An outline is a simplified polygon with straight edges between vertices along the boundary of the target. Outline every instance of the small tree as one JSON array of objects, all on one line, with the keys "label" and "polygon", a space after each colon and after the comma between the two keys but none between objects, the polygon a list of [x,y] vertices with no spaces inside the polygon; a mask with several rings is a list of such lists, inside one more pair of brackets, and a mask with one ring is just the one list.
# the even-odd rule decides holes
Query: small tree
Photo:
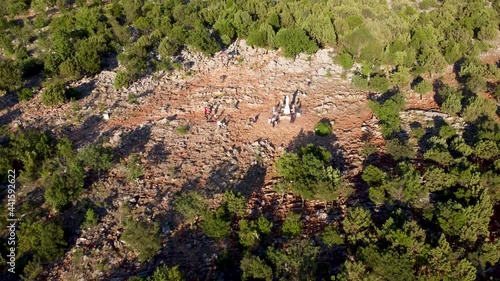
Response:
[{"label": "small tree", "polygon": [[243,272],[242,280],[246,280],[250,278],[271,281],[273,280],[273,273],[272,268],[268,265],[260,258],[247,253],[241,261],[240,267]]},{"label": "small tree", "polygon": [[65,87],[63,82],[59,81],[54,81],[48,83],[42,93],[41,98],[44,105],[49,106],[53,106],[58,105],[65,102],[66,98],[65,93]]},{"label": "small tree", "polygon": [[310,39],[307,35],[304,30],[299,29],[295,29],[281,28],[276,35],[275,42],[278,47],[282,48],[286,57],[294,57],[303,52],[310,54],[314,53],[318,48],[315,42]]},{"label": "small tree", "polygon": [[422,80],[422,81],[414,86],[413,90],[419,94],[425,94],[432,90],[433,86],[432,85],[429,81],[425,80]]},{"label": "small tree", "polygon": [[138,254],[139,260],[144,261],[151,259],[161,247],[161,243],[159,235],[159,225],[155,223],[149,223],[142,221],[137,221],[133,219],[129,219],[125,221],[124,227],[125,229],[121,238],[130,245]]},{"label": "small tree", "polygon": [[178,266],[171,267],[165,266],[167,265],[164,265],[157,267],[153,274],[153,276],[147,278],[147,281],[181,281],[185,280],[182,273],[179,269]]},{"label": "small tree", "polygon": [[203,213],[207,211],[207,206],[206,201],[201,194],[197,192],[193,191],[181,194],[179,198],[174,201],[174,209],[180,213],[184,216],[184,221],[192,223],[199,216]]},{"label": "small tree", "polygon": [[315,128],[315,134],[319,136],[325,136],[332,135],[333,131],[331,124],[327,121],[319,121]]},{"label": "small tree", "polygon": [[282,232],[283,236],[290,238],[294,238],[299,237],[302,231],[302,224],[300,220],[300,215],[290,212],[287,216],[282,227]]},{"label": "small tree", "polygon": [[323,242],[330,247],[334,245],[341,245],[345,243],[344,239],[338,232],[338,228],[332,225],[328,225],[324,230],[321,237],[322,237]]}]

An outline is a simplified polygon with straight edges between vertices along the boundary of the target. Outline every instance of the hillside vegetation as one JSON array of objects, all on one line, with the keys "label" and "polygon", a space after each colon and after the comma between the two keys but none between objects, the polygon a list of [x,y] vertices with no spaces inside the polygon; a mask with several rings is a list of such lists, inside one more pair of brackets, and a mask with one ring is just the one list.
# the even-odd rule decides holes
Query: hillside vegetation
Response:
[{"label": "hillside vegetation", "polygon": [[[200,276],[187,265],[159,259],[166,238],[157,218],[151,218],[150,213],[137,214],[125,203],[118,212],[121,239],[140,264],[150,269],[146,272],[133,272],[128,280],[297,280],[493,280],[500,277],[500,226],[493,223],[500,201],[500,126],[499,122],[500,78],[499,61],[483,62],[478,55],[498,47],[498,28],[500,24],[500,0],[424,0],[420,1],[398,0],[313,0],[291,1],[243,0],[108,0],[6,0],[0,2],[0,98],[26,104],[39,94],[44,107],[54,107],[80,98],[80,93],[70,87],[70,83],[115,67],[112,62],[117,58],[118,66],[114,86],[121,89],[156,71],[172,72],[184,68],[180,52],[186,48],[209,57],[243,38],[251,46],[281,50],[281,55],[292,59],[302,53],[311,54],[326,47],[335,49],[334,63],[342,66],[352,79],[352,87],[371,93],[368,106],[378,120],[385,147],[376,147],[365,138],[363,170],[355,177],[347,177],[345,167],[339,164],[342,153],[314,143],[284,152],[270,168],[277,173],[272,189],[282,198],[272,203],[280,206],[287,195],[294,195],[305,209],[306,202],[320,206],[328,218],[316,225],[296,207],[275,221],[275,214],[257,209],[248,210],[249,196],[227,189],[216,198],[192,189],[175,195],[169,205],[190,232],[199,233],[220,247],[210,276]],[[98,226],[106,214],[106,203],[91,199],[88,194],[98,191],[98,181],[111,178],[109,171],[117,167],[126,172],[119,185],[128,185],[145,175],[140,154],[130,153],[124,156],[101,141],[77,147],[66,136],[40,128],[18,128],[5,124],[0,133],[0,183],[10,185],[9,170],[17,170],[18,217],[16,275],[4,272],[6,278],[41,279],[70,252],[82,230]],[[464,121],[465,125],[459,126],[439,116],[428,122],[403,120],[400,113],[406,109],[407,92],[432,95],[444,114]],[[1,270],[6,272],[8,252],[7,190],[3,188],[0,197]],[[323,120],[315,127],[317,137],[327,139],[333,135],[332,123]],[[190,134],[190,124],[177,129],[177,135]],[[175,178],[176,169],[164,172]],[[257,166],[264,164],[256,157]]]}]

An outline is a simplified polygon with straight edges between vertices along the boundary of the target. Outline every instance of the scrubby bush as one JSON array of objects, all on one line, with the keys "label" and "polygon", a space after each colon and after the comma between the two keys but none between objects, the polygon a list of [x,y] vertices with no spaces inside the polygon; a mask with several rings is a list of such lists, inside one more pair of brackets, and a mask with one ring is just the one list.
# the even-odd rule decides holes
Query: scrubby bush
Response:
[{"label": "scrubby bush", "polygon": [[138,255],[139,260],[144,261],[150,260],[157,252],[161,247],[161,243],[159,235],[159,225],[155,223],[149,223],[142,221],[138,221],[133,219],[129,219],[125,221],[124,227],[125,229],[122,235],[122,239],[130,245],[135,251]]},{"label": "scrubby bush", "polygon": [[414,157],[414,151],[410,144],[406,142],[401,141],[397,139],[392,139],[388,141],[387,142],[385,148],[386,152],[391,155],[394,160],[399,160],[410,159]]},{"label": "scrubby bush", "polygon": [[64,83],[60,81],[54,81],[47,84],[41,95],[41,98],[44,105],[49,106],[53,106],[61,104],[65,102],[66,100]]},{"label": "scrubby bush", "polygon": [[331,124],[327,121],[322,121],[318,122],[315,128],[315,134],[319,136],[325,136],[332,135],[333,131]]},{"label": "scrubby bush", "polygon": [[429,81],[425,80],[422,80],[421,82],[415,85],[413,89],[418,93],[421,94],[425,94],[432,90],[433,86],[432,85]]},{"label": "scrubby bush", "polygon": [[32,223],[26,220],[25,222],[21,223],[19,233],[19,253],[25,253],[29,251],[33,251],[35,259],[38,259],[43,262],[51,262],[62,257],[65,251],[67,244],[64,231],[61,223],[57,222],[40,221]]},{"label": "scrubby bush", "polygon": [[401,121],[399,116],[399,112],[405,108],[405,98],[401,93],[397,93],[388,99],[382,102],[372,101],[369,102],[369,106],[379,119],[382,126],[382,133],[384,137],[388,137],[395,131],[399,130],[399,126]]},{"label": "scrubby bush", "polygon": [[381,93],[384,93],[388,91],[389,89],[389,82],[386,77],[378,75],[371,78],[369,82],[369,86],[371,89]]},{"label": "scrubby bush", "polygon": [[143,176],[144,173],[142,165],[140,161],[139,155],[135,154],[131,155],[127,164],[127,172],[126,177],[128,181],[132,181],[139,178]]},{"label": "scrubby bush", "polygon": [[185,280],[182,273],[179,269],[178,266],[171,267],[165,266],[167,265],[163,265],[158,267],[157,267],[152,276],[147,278],[147,281],[181,281]]},{"label": "scrubby bush", "polygon": [[303,226],[300,220],[300,215],[299,215],[292,212],[288,213],[281,229],[283,237],[284,236],[290,238],[294,238],[299,237],[302,231]]},{"label": "scrubby bush", "polygon": [[315,42],[310,39],[307,35],[304,30],[298,29],[293,29],[281,28],[276,35],[275,42],[278,47],[282,48],[285,56],[290,57],[294,57],[303,52],[310,54],[314,53],[318,48]]},{"label": "scrubby bush", "polygon": [[179,196],[174,202],[174,209],[183,215],[186,222],[193,222],[197,217],[206,212],[207,208],[206,201],[200,193],[196,192],[187,192],[189,193],[184,193]]},{"label": "scrubby bush", "polygon": [[99,144],[92,144],[86,146],[78,152],[78,156],[79,160],[88,168],[92,169],[99,172],[105,171],[111,168],[113,163],[113,157],[111,153],[110,149],[105,148]]},{"label": "scrubby bush", "polygon": [[217,212],[213,213],[208,213],[204,214],[203,219],[200,223],[200,226],[204,234],[209,237],[219,239],[227,237],[231,232],[230,226],[230,222],[225,220],[223,213],[220,208]]},{"label": "scrubby bush", "polygon": [[272,268],[268,265],[261,259],[258,257],[251,255],[247,253],[241,261],[240,267],[243,272],[242,280],[255,279],[263,280],[268,281],[273,281],[273,273]]},{"label": "scrubby bush", "polygon": [[330,225],[325,228],[322,234],[322,239],[325,244],[331,247],[331,246],[336,245],[341,245],[345,243],[344,239],[338,232],[338,231],[337,227]]},{"label": "scrubby bush", "polygon": [[27,88],[25,88],[18,92],[17,91],[17,95],[20,101],[26,101],[31,100],[34,96],[34,95],[33,91]]}]

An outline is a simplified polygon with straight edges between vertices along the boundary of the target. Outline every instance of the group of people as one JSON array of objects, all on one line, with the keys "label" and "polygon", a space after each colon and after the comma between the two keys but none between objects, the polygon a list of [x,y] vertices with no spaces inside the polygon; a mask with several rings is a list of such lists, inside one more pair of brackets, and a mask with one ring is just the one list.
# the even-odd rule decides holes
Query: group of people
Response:
[{"label": "group of people", "polygon": [[[228,124],[232,118],[232,116],[228,114],[221,120],[220,120],[218,115],[217,115],[220,104],[216,104],[218,105],[211,105],[207,107],[204,108],[204,112],[207,122],[216,122],[216,123],[219,129],[220,128],[227,127]],[[224,114],[223,113],[222,111],[220,115]]]},{"label": "group of people", "polygon": [[297,117],[297,113],[300,111],[301,103],[297,95],[298,91],[296,91],[291,102],[289,101],[289,97],[287,96],[284,97],[283,101],[280,101],[277,105],[272,108],[271,112],[271,116],[268,120],[268,123],[273,125],[274,128],[280,121],[280,116],[290,116],[290,122],[293,123]]}]

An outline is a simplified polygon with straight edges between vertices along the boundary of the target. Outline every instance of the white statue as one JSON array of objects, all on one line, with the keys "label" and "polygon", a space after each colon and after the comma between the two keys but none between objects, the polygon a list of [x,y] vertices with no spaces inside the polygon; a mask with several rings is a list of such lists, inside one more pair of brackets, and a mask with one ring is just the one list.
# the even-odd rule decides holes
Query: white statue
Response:
[{"label": "white statue", "polygon": [[290,103],[288,94],[286,97],[284,109],[283,114],[286,115],[290,115],[290,107],[289,103]]}]

